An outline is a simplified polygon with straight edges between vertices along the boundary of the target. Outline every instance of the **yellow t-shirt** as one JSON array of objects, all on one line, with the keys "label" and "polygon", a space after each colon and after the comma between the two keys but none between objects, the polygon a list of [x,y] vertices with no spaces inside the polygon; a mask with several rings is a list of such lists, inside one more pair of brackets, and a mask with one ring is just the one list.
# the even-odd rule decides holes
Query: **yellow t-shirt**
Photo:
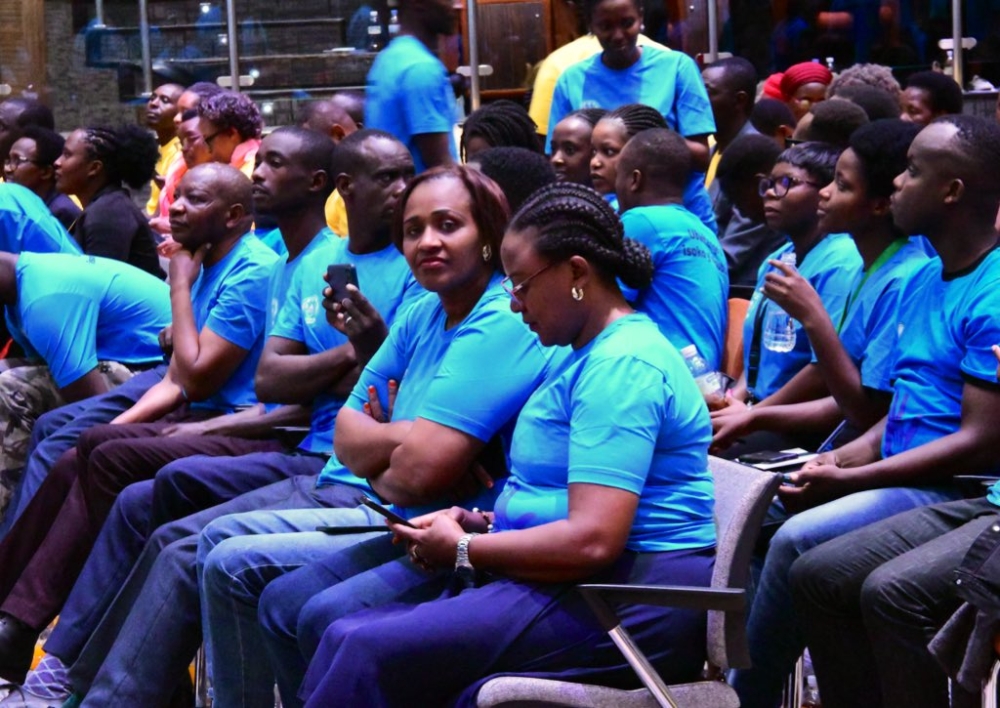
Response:
[{"label": "yellow t-shirt", "polygon": [[[155,171],[158,176],[165,177],[167,171],[180,151],[180,142],[178,137],[174,137],[171,141],[159,147],[159,158],[156,164]],[[159,202],[160,190],[154,179],[151,183],[151,190],[150,197],[146,206],[146,210],[149,215],[153,215],[157,213]]]},{"label": "yellow t-shirt", "polygon": [[[600,52],[601,46],[594,34],[587,34],[555,50],[543,60],[538,69],[533,88],[529,114],[536,124],[538,133],[544,135],[548,134],[551,105],[557,80],[567,68]],[[668,48],[640,34],[637,41],[640,46],[651,46],[670,52]]]},{"label": "yellow t-shirt", "polygon": [[348,226],[346,210],[346,206],[339,192],[335,189],[331,194],[325,205],[325,216],[328,227],[338,236],[343,238],[348,236]]},{"label": "yellow t-shirt", "polygon": [[710,135],[708,140],[711,153],[710,161],[705,178],[705,185],[706,189],[710,187],[714,180],[717,172],[718,166],[721,160],[722,150],[715,150],[716,140],[714,135]]}]

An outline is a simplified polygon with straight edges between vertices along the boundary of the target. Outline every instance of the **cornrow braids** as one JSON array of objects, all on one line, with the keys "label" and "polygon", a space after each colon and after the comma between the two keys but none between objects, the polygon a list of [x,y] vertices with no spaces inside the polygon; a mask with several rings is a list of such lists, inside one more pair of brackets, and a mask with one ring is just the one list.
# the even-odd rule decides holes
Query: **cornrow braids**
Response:
[{"label": "cornrow braids", "polygon": [[572,183],[560,182],[544,187],[531,196],[513,218],[509,229],[518,231],[533,228],[539,232],[534,248],[541,256],[557,261],[566,260],[575,255],[584,257],[609,279],[619,278],[628,286],[639,289],[648,286],[652,280],[653,266],[651,254],[646,247],[626,237],[618,215],[599,193],[588,187]]},{"label": "cornrow braids", "polygon": [[591,127],[595,126],[598,121],[606,115],[608,111],[602,108],[582,108],[567,114],[566,118],[574,117],[579,118],[588,123]]},{"label": "cornrow braids", "polygon": [[630,139],[638,133],[648,129],[669,127],[663,115],[656,109],[643,104],[627,104],[610,111],[602,119],[619,119],[623,124]]},{"label": "cornrow braids", "polygon": [[159,158],[159,150],[155,138],[146,130],[136,125],[124,125],[119,127],[103,126],[92,126],[83,129],[88,159],[102,161],[108,184],[119,185],[123,182],[134,189],[141,187],[154,176],[156,163]]},{"label": "cornrow braids", "polygon": [[507,100],[500,100],[473,111],[466,120],[463,129],[461,144],[461,156],[464,161],[466,157],[466,145],[469,139],[478,135],[492,147],[521,147],[541,154],[537,131],[537,126],[523,107],[515,102]]}]

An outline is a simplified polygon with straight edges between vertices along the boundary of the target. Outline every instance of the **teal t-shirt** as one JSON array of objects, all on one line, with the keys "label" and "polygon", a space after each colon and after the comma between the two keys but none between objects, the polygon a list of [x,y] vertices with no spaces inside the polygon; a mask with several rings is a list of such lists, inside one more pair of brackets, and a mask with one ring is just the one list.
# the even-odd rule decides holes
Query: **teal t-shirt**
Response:
[{"label": "teal t-shirt", "polygon": [[718,369],[721,361],[728,310],[728,272],[724,254],[716,236],[689,210],[679,205],[635,207],[621,215],[626,236],[644,244],[651,252],[654,265],[654,278],[650,286],[638,292],[634,302],[636,309],[646,314],[656,323],[667,340],[679,350],[693,343],[712,369]]},{"label": "teal t-shirt", "polygon": [[12,335],[30,356],[36,356],[46,363],[57,386],[62,388],[76,381],[96,367],[99,361],[113,361],[135,365],[156,363],[164,357],[158,342],[159,332],[171,322],[169,288],[162,280],[123,262],[106,258],[68,253],[42,253],[22,252],[15,268],[19,302],[8,310]]},{"label": "teal t-shirt", "polygon": [[515,429],[511,453],[511,475],[495,507],[495,526],[498,531],[527,528],[567,518],[569,485],[591,484],[618,488],[640,497],[627,546],[633,551],[652,552],[711,547],[715,542],[713,481],[708,470],[707,452],[712,429],[704,400],[682,358],[646,316],[638,313],[619,318],[554,370],[524,406]]},{"label": "teal t-shirt", "polygon": [[[348,251],[349,241],[334,236],[328,229],[323,229],[331,237],[318,240],[316,246],[295,260],[302,263],[294,272],[276,322],[269,335],[302,343],[311,355],[348,343],[347,338],[327,322],[321,294],[327,285],[323,278],[328,265],[350,263],[356,267],[359,288],[390,327],[400,311],[425,292],[416,282],[402,254],[392,245],[373,253],[358,256]],[[321,454],[333,454],[333,432],[336,416],[344,402],[343,398],[323,393],[313,401],[309,433],[298,447],[304,451]]]},{"label": "teal t-shirt", "polygon": [[[789,241],[765,259],[758,272],[757,288],[751,299],[743,329],[744,361],[748,390],[757,401],[773,394],[783,386],[800,370],[812,360],[812,351],[808,338],[795,321],[796,343],[790,352],[778,352],[767,349],[763,344],[762,337],[758,338],[759,362],[756,368],[751,366],[751,353],[754,348],[754,338],[758,325],[762,328],[766,326],[769,311],[775,307],[771,301],[763,297],[764,278],[770,271],[781,272],[769,265],[768,260],[778,260],[786,252],[794,251],[794,246]],[[827,312],[835,323],[839,322],[847,299],[862,267],[862,260],[849,233],[828,234],[809,251],[796,269],[816,290]]]},{"label": "teal t-shirt", "polygon": [[219,262],[203,268],[192,288],[192,305],[196,327],[201,331],[204,327],[248,353],[231,376],[216,393],[205,400],[191,403],[191,409],[208,409],[227,413],[255,403],[254,377],[265,338],[272,279],[276,277],[280,258],[252,234],[243,236]]},{"label": "teal t-shirt", "polygon": [[30,252],[49,253],[81,253],[79,246],[62,225],[52,214],[42,199],[25,187],[11,183],[0,183],[0,251],[12,253]]},{"label": "teal t-shirt", "polygon": [[997,387],[997,363],[990,347],[1000,341],[1000,249],[994,248],[977,263],[962,272],[944,276],[940,258],[930,259],[911,275],[900,294],[896,329],[897,341],[892,372],[894,392],[882,441],[882,456],[889,457],[956,432],[961,424],[962,391],[966,382],[978,386]]},{"label": "teal t-shirt", "polygon": [[[345,406],[360,411],[368,400],[367,386],[375,386],[385,406],[388,381],[392,379],[400,382],[392,418],[397,421],[421,418],[460,431],[487,443],[499,435],[506,453],[517,415],[526,400],[545,377],[552,359],[566,354],[562,348],[543,348],[536,337],[510,309],[509,297],[500,286],[501,277],[497,274],[476,305],[463,321],[449,329],[445,329],[446,315],[436,294],[427,294],[415,302],[395,322],[382,346],[366,367]],[[356,477],[334,455],[321,473],[319,485],[335,483],[364,486],[364,481]],[[466,502],[470,506],[491,508],[502,483],[498,482],[493,488]],[[443,499],[439,505],[401,510],[404,515],[415,516],[449,504]]]}]

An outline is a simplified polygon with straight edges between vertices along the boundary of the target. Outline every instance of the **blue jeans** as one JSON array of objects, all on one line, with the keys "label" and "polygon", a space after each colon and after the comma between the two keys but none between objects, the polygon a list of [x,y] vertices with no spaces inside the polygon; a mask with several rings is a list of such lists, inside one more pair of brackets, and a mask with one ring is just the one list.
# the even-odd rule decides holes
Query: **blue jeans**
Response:
[{"label": "blue jeans", "polygon": [[796,559],[811,548],[849,532],[901,512],[922,506],[955,499],[960,496],[954,487],[944,486],[916,488],[893,487],[858,492],[797,514],[786,520],[770,542],[748,620],[747,628],[752,668],[733,671],[731,681],[744,708],[775,708],[779,703],[783,683],[805,647],[804,633],[793,608],[789,582],[789,571]]},{"label": "blue jeans", "polygon": [[168,367],[164,364],[138,374],[109,392],[63,406],[40,416],[33,427],[26,466],[20,482],[16,489],[0,525],[0,541],[4,538],[33,497],[55,463],[66,451],[74,447],[81,433],[95,425],[108,423],[118,415],[132,406],[146,391],[163,378]]},{"label": "blue jeans", "polygon": [[[210,523],[201,534],[198,544],[197,565],[200,579],[203,634],[207,647],[213,690],[213,705],[219,708],[233,706],[270,708],[274,702],[274,680],[258,621],[258,600],[269,582],[313,560],[366,539],[387,534],[383,518],[365,507],[353,509],[309,509],[282,511],[256,511],[222,517]],[[333,535],[315,531],[318,526],[373,527],[373,533]]]}]

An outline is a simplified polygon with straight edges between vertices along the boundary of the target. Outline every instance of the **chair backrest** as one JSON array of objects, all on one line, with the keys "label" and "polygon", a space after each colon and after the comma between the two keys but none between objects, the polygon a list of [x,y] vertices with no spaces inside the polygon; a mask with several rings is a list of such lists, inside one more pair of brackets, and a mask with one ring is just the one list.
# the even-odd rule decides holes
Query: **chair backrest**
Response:
[{"label": "chair backrest", "polygon": [[[720,588],[746,588],[753,551],[766,513],[780,484],[780,475],[758,470],[752,467],[709,456],[709,466],[714,480],[717,535],[717,552],[711,587]],[[745,613],[709,611],[708,616],[707,651],[710,663],[723,669],[749,667],[750,661],[745,629]]]},{"label": "chair backrest", "polygon": [[722,371],[735,380],[739,378],[743,371],[743,325],[749,308],[750,300],[731,297],[728,301],[728,311],[727,330],[724,345],[721,365]]}]

